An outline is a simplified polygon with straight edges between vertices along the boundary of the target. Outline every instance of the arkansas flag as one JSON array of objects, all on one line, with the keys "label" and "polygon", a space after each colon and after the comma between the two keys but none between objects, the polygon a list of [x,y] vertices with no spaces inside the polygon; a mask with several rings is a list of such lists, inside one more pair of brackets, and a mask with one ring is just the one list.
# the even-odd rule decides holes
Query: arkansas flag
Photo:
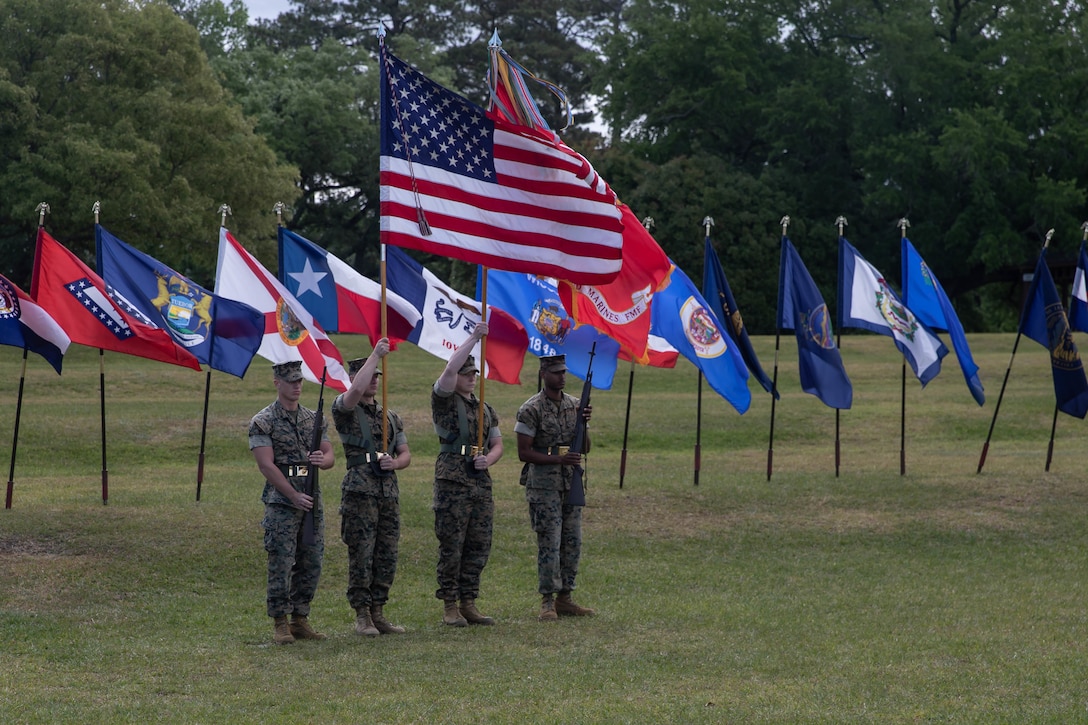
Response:
[{"label": "arkansas flag", "polygon": [[[368,334],[372,344],[381,337],[381,287],[332,254],[310,241],[280,226],[278,235],[279,249],[278,278],[308,310],[326,332]],[[403,298],[387,290],[386,298],[387,318],[387,336],[392,344],[408,339],[420,317],[419,312]]]},{"label": "arkansas flag", "polygon": [[301,360],[304,378],[319,384],[323,369],[327,372],[326,384],[342,392],[350,385],[350,379],[344,368],[341,354],[304,306],[255,258],[240,245],[226,229],[221,227],[215,294],[247,304],[262,312],[265,318],[264,338],[257,354],[274,364]]},{"label": "arkansas flag", "polygon": [[651,297],[666,278],[672,266],[666,254],[626,205],[620,205],[623,223],[623,259],[621,271],[613,281],[598,285],[575,285],[560,276],[559,291],[563,305],[577,324],[588,324],[611,337],[630,353],[636,362],[645,364],[649,361],[648,339],[651,322],[649,311]]},{"label": "arkansas flag", "polygon": [[[396,247],[387,247],[387,287],[406,299],[419,311],[420,319],[409,340],[424,350],[447,361],[452,354],[470,335],[475,326],[482,318],[481,303],[452,289],[418,262]],[[524,326],[505,311],[489,304],[487,308],[489,331],[486,340],[486,359],[483,369],[487,378],[510,384],[520,384],[519,376],[528,346],[528,336]],[[479,361],[479,350],[475,349],[474,354]]]},{"label": "arkansas flag", "polygon": [[0,344],[18,347],[41,355],[61,374],[62,358],[70,344],[70,338],[56,321],[16,285],[0,275]]},{"label": "arkansas flag", "polygon": [[101,278],[69,250],[39,227],[33,273],[31,293],[35,300],[64,330],[73,342],[90,347],[113,351],[200,370],[200,364],[192,354],[176,344],[167,332],[140,320],[135,309],[122,298],[117,297]]}]

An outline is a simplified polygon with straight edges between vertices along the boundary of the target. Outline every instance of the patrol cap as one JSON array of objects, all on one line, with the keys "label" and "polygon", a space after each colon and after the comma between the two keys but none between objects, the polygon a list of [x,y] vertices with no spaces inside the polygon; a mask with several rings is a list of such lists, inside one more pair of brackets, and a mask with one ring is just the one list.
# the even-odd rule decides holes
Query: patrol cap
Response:
[{"label": "patrol cap", "polygon": [[[348,361],[348,375],[354,375],[364,366],[368,359],[368,357],[363,357]],[[375,374],[380,375],[382,374],[380,369],[375,370]]]},{"label": "patrol cap", "polygon": [[466,374],[474,372],[479,372],[476,366],[474,355],[469,355],[465,362],[458,371],[458,374]]},{"label": "patrol cap", "polygon": [[540,373],[548,372],[555,373],[568,371],[565,361],[565,355],[560,355],[540,357]]},{"label": "patrol cap", "polygon": [[287,382],[295,382],[303,379],[302,368],[302,361],[290,361],[273,365],[274,376]]}]

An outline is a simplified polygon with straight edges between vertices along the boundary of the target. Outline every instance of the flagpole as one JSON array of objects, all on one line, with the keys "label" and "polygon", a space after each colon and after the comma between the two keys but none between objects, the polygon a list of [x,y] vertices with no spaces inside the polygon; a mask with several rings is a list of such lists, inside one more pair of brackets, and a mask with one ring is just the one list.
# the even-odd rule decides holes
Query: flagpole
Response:
[{"label": "flagpole", "polygon": [[622,489],[624,480],[627,456],[627,447],[629,426],[635,364],[634,360],[632,357],[629,377],[623,438],[623,443],[621,453],[619,476],[619,488]]},{"label": "flagpole", "polygon": [[[900,452],[900,473],[902,477],[906,472],[905,443],[905,411],[907,368],[906,357],[904,356],[902,363],[901,390]],[[898,224],[901,231],[901,241],[906,238],[906,230],[910,226],[909,221],[905,218],[901,218]],[[903,282],[901,279],[901,286]]]},{"label": "flagpole", "polygon": [[[840,473],[841,453],[840,419],[841,409],[835,407],[835,475],[837,479]],[[848,224],[845,216],[840,215],[836,220],[838,232],[838,236],[841,240],[844,234],[844,227]],[[841,324],[836,327],[836,338],[835,345],[841,350]],[[841,308],[842,301],[838,301]],[[840,271],[841,269],[841,260],[840,262]]]},{"label": "flagpole", "polygon": [[[5,509],[12,509],[14,478],[14,474],[21,417],[21,410],[24,393],[24,386],[27,366],[28,348],[24,345],[22,364],[18,388],[16,412],[13,430],[12,452],[9,467],[9,477],[7,481],[5,504]],[[44,215],[49,212],[49,205],[43,202],[36,209],[39,213],[39,228],[44,227]]]},{"label": "flagpole", "polygon": [[[1016,337],[1008,365],[1005,372],[1001,388],[987,436],[982,449],[976,473],[980,474],[983,468],[999,411],[1019,342],[1022,336],[1023,322],[1023,317],[1026,310],[1028,300],[1025,300],[1021,313]],[[1047,233],[1040,254],[1041,256],[1048,247],[1055,230],[1051,229]]]},{"label": "flagpole", "polygon": [[[1059,409],[1059,405],[1056,400],[1054,410],[1045,466],[1045,472],[1049,472],[1051,466]],[[1088,241],[1088,222],[1081,224],[1082,234],[1082,243]],[[1067,308],[1071,311],[1073,302],[1074,293],[1071,288]]]},{"label": "flagpole", "polygon": [[[787,229],[791,218],[787,215],[780,220],[782,233],[781,237],[783,244],[780,244],[780,286],[778,299],[776,303],[776,327],[772,389],[777,391],[777,381],[779,365],[780,337],[781,329],[777,322],[780,318],[781,310],[777,308],[781,301],[781,283],[782,257],[781,253],[787,234]],[[767,480],[770,481],[773,471],[773,452],[774,426],[777,397],[772,395],[769,438],[767,458]]]},{"label": "flagpole", "polygon": [[[387,298],[387,281],[386,248],[385,243],[380,243],[380,338],[388,337]],[[382,373],[381,378],[382,431],[382,439],[379,448],[379,452],[386,452],[388,437],[388,416],[385,412],[387,408],[387,379],[386,356],[380,359]]]},{"label": "flagpole", "polygon": [[[486,344],[487,334],[480,338],[479,383],[479,408],[477,416],[478,420],[478,434],[477,443],[478,449],[482,452],[485,440],[484,419],[486,364]],[[481,320],[487,323],[487,297],[488,285],[487,266],[482,266],[483,271],[481,289]]]},{"label": "flagpole", "polygon": [[[703,372],[699,367],[697,381],[697,414],[696,437],[694,456],[694,485],[698,487],[701,467],[701,428],[702,406],[702,390]],[[705,231],[705,242],[709,244],[710,236],[710,230],[714,223],[713,218],[706,214],[701,223],[704,227]]]},{"label": "flagpole", "polygon": [[12,504],[14,480],[13,481],[21,414],[21,409],[24,391],[24,383],[27,365],[28,349],[24,346],[23,352],[22,367],[19,381],[16,412],[14,426],[11,459],[9,467],[9,477],[7,482],[7,486],[5,504],[5,509],[12,509]]}]

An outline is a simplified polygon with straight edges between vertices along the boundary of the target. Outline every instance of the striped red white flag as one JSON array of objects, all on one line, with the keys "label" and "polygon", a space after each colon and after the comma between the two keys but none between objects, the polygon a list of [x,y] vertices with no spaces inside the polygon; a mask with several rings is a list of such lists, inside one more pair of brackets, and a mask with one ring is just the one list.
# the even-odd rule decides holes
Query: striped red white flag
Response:
[{"label": "striped red white flag", "polygon": [[386,51],[383,45],[380,203],[382,242],[455,258],[493,268],[553,277],[579,284],[603,284],[615,278],[621,270],[623,224],[614,193],[584,157],[562,143],[554,134],[490,117],[482,108],[434,82]]}]

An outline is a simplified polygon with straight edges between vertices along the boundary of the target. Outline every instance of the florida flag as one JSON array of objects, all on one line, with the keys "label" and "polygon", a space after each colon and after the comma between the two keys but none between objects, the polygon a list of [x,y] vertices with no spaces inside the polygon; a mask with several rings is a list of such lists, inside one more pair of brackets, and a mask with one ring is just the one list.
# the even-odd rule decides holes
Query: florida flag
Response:
[{"label": "florida flag", "polygon": [[[311,241],[280,226],[278,235],[279,253],[278,278],[308,310],[326,332],[369,334],[372,345],[381,335],[381,286]],[[420,318],[418,310],[400,296],[387,290],[386,298],[387,316],[387,336],[392,344],[407,340]]]},{"label": "florida flag", "polygon": [[69,337],[55,320],[16,285],[0,274],[0,344],[23,348],[42,356],[56,369],[57,373],[61,373],[62,359],[71,342]]},{"label": "florida flag", "polygon": [[31,292],[32,297],[64,330],[74,343],[136,356],[200,370],[200,365],[195,356],[176,344],[171,336],[163,330],[143,322],[136,316],[137,310],[121,298],[117,298],[102,279],[69,250],[39,227]]},{"label": "florida flag", "polygon": [[[475,326],[482,318],[481,303],[468,296],[455,291],[406,253],[395,247],[387,247],[387,287],[409,301],[419,312],[420,320],[408,340],[424,350],[447,361],[452,354],[470,335]],[[520,384],[519,376],[528,346],[528,336],[523,325],[506,312],[492,305],[487,306],[489,332],[486,339],[486,358],[483,369],[487,378],[510,384]],[[477,361],[480,357],[478,349],[474,351]]]},{"label": "florida flag", "polygon": [[300,360],[304,377],[313,382],[320,382],[323,368],[327,372],[326,384],[342,392],[350,385],[350,379],[344,368],[341,354],[304,306],[254,257],[241,246],[225,228],[221,228],[215,294],[247,304],[262,312],[265,318],[265,330],[263,340],[257,354],[274,364]]},{"label": "florida flag", "polygon": [[864,329],[891,337],[923,386],[940,372],[941,360],[949,352],[943,343],[903,304],[878,270],[866,261],[844,237],[840,237],[839,326]]}]

